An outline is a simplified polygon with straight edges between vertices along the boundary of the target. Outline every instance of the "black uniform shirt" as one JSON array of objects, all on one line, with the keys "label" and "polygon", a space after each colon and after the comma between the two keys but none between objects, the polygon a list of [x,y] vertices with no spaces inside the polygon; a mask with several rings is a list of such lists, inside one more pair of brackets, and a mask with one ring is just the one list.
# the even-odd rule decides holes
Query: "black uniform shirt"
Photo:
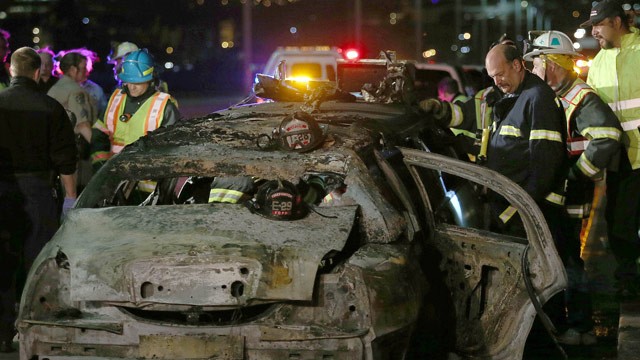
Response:
[{"label": "black uniform shirt", "polygon": [[13,173],[40,172],[53,170],[61,174],[72,174],[76,171],[77,153],[74,134],[71,123],[63,107],[54,99],[41,92],[38,88],[36,82],[26,77],[16,77],[11,80],[10,87],[0,92],[0,175],[8,175]]}]

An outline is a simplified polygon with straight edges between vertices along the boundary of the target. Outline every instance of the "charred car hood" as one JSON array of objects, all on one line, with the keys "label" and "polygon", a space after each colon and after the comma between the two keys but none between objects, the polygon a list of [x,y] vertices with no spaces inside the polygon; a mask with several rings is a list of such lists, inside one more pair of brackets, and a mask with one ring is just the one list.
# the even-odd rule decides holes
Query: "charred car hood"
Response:
[{"label": "charred car hood", "polygon": [[160,206],[152,207],[118,207],[95,209],[79,209],[72,211],[48,247],[48,256],[56,256],[61,251],[68,259],[70,271],[70,293],[72,301],[101,301],[122,302],[130,306],[144,306],[148,304],[172,304],[214,306],[235,306],[256,300],[271,301],[283,299],[296,300],[311,300],[316,273],[325,255],[333,250],[340,251],[346,243],[355,219],[357,206],[328,207],[318,209],[322,216],[312,212],[303,219],[292,221],[270,220],[250,212],[242,205],[211,205]]}]

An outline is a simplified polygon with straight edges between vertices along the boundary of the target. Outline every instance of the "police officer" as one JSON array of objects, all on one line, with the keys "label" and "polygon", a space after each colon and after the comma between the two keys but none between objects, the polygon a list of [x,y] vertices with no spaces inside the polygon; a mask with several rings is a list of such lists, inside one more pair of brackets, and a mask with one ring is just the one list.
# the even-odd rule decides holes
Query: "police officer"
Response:
[{"label": "police officer", "polygon": [[565,266],[569,282],[565,296],[566,320],[563,313],[560,319],[565,323],[565,331],[557,338],[561,343],[572,345],[589,345],[595,343],[596,339],[592,332],[593,323],[591,319],[591,301],[583,261],[580,256],[580,236],[583,220],[589,217],[594,191],[594,182],[603,178],[606,169],[617,166],[616,161],[620,151],[620,139],[622,130],[613,111],[608,107],[586,83],[579,78],[574,70],[574,59],[582,56],[574,50],[572,42],[567,35],[558,31],[533,31],[529,33],[534,48],[524,56],[524,60],[533,62],[533,72],[548,83],[560,98],[564,108],[567,121],[567,147],[570,163],[565,206],[569,216],[565,232],[567,241],[562,248],[558,249]]},{"label": "police officer", "polygon": [[37,86],[40,70],[40,58],[34,49],[24,47],[16,50],[11,59],[11,72],[13,76],[9,87],[0,93],[0,274],[0,352],[13,351],[11,345],[14,332],[14,309],[17,295],[22,285],[17,275],[24,276],[42,248],[58,228],[58,208],[54,197],[52,176],[56,171],[60,176],[66,195],[63,206],[64,213],[74,205],[76,194],[75,177],[77,152],[71,123],[63,107],[55,100],[41,92]]},{"label": "police officer", "polygon": [[98,121],[94,126],[91,156],[94,168],[98,168],[113,155],[118,153],[127,145],[132,143],[149,132],[176,123],[180,118],[179,112],[174,99],[167,93],[157,91],[153,85],[154,79],[154,60],[145,48],[130,53],[125,57],[118,77],[124,84],[123,88],[115,90],[109,100],[103,121]]}]

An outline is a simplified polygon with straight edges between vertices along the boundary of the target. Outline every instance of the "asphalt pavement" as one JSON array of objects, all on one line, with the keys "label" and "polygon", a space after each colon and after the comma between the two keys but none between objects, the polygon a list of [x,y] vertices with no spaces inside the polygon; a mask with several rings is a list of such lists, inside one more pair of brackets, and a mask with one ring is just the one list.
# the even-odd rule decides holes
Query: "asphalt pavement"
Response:
[{"label": "asphalt pavement", "polygon": [[239,102],[249,94],[237,93],[233,93],[221,95],[219,94],[213,94],[175,93],[177,94],[172,94],[178,102],[180,114],[185,119],[204,116],[218,110],[226,108]]},{"label": "asphalt pavement", "polygon": [[[609,248],[606,232],[606,223],[604,219],[604,208],[606,204],[606,200],[603,196],[605,188],[602,182],[596,189],[596,197],[593,220],[587,237],[582,250],[582,257],[585,262],[585,268],[591,285],[593,308],[594,332],[598,341],[597,345],[589,346],[562,346],[570,359],[597,359],[602,360],[617,359],[618,325],[620,313],[619,308],[619,302],[616,297],[615,281],[613,275],[616,264],[615,260]],[[545,358],[549,360],[563,358],[556,355]]]}]

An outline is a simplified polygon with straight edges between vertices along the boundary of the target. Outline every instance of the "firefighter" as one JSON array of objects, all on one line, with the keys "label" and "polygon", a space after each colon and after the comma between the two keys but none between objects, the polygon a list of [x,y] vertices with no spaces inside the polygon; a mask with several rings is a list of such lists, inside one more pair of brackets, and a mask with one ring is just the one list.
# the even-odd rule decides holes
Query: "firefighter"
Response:
[{"label": "firefighter", "polygon": [[97,121],[93,129],[93,140],[91,146],[91,152],[92,162],[96,170],[113,155],[118,153],[127,145],[132,143],[149,132],[176,123],[180,118],[179,112],[174,99],[169,94],[157,91],[153,85],[154,79],[154,60],[147,50],[143,49],[129,53],[124,60],[118,77],[124,84],[123,88],[114,91],[109,100],[103,121]]},{"label": "firefighter", "polygon": [[460,92],[458,88],[458,84],[453,78],[449,77],[445,77],[438,82],[438,97],[440,100],[455,103],[462,103],[468,100],[468,97]]},{"label": "firefighter", "polygon": [[[455,124],[466,126],[469,133],[473,133],[477,125],[475,120],[486,123],[482,126],[483,141],[479,155],[485,157],[484,165],[506,176],[521,186],[538,204],[543,212],[556,241],[562,242],[558,226],[564,217],[563,198],[564,177],[566,173],[566,152],[564,146],[565,121],[561,105],[554,93],[543,81],[526,70],[520,53],[515,46],[500,44],[491,49],[486,58],[487,73],[494,79],[496,87],[488,89],[478,96],[483,101],[477,101],[477,97],[466,102],[466,111],[455,104],[443,103],[436,99],[429,99],[420,103],[420,107],[442,123],[451,126]],[[524,237],[524,229],[515,209],[502,199],[490,193],[490,200],[493,218],[492,225],[496,231]],[[491,111],[490,115],[486,108],[490,101]]]},{"label": "firefighter", "polygon": [[121,87],[121,81],[118,75],[121,71],[122,67],[122,63],[125,56],[134,51],[139,50],[138,46],[132,42],[125,42],[119,43],[115,43],[110,53],[107,57],[107,63],[114,66],[113,70],[115,79],[117,83],[117,87]]},{"label": "firefighter", "polygon": [[572,42],[566,34],[556,31],[531,31],[529,35],[533,49],[524,55],[524,60],[533,62],[533,73],[545,80],[561,99],[564,109],[567,122],[567,151],[570,160],[565,205],[569,218],[565,231],[567,243],[558,250],[563,261],[567,272],[569,283],[564,297],[567,316],[559,316],[566,330],[558,336],[558,342],[570,345],[588,345],[596,343],[596,339],[592,332],[591,303],[584,263],[580,256],[580,237],[583,221],[589,216],[594,193],[594,182],[603,178],[606,169],[617,166],[616,157],[620,151],[620,139],[622,130],[613,111],[600,99],[590,86],[580,79],[574,70],[574,59],[582,56],[574,50]]},{"label": "firefighter", "polygon": [[609,173],[606,180],[606,188],[607,204],[605,214],[607,222],[609,243],[618,263],[615,275],[620,295],[624,297],[640,297],[640,263],[636,263],[640,258],[640,86],[637,75],[640,64],[640,29],[629,26],[629,18],[619,2],[606,0],[593,4],[589,20],[583,23],[581,27],[592,26],[591,34],[599,42],[601,49],[594,59],[588,75],[587,82],[596,92],[614,111],[623,130],[622,141],[625,151],[621,153],[618,171]]},{"label": "firefighter", "polygon": [[226,177],[217,177],[211,182],[209,197],[208,203],[241,203],[254,193],[256,185],[254,179],[249,176],[230,176]]}]

